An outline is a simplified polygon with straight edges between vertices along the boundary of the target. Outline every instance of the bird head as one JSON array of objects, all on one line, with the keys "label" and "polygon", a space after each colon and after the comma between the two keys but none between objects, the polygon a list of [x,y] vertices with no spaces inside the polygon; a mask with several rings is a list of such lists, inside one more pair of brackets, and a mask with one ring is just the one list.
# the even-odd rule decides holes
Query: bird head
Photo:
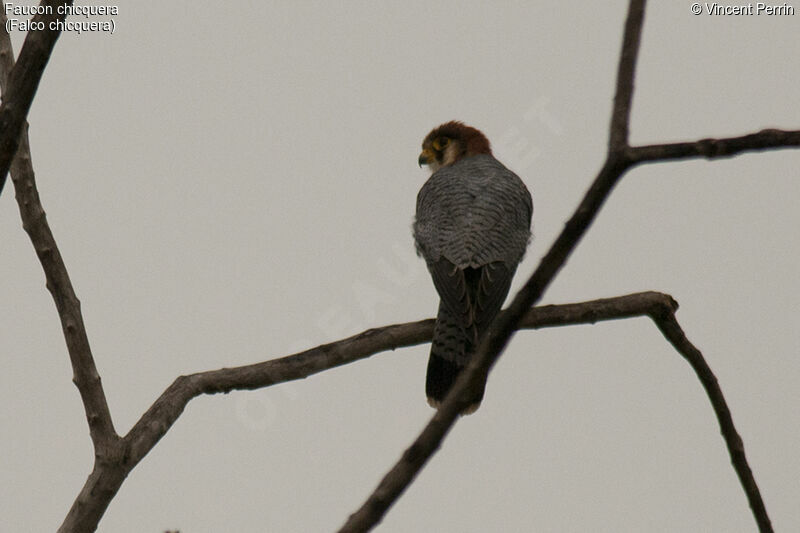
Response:
[{"label": "bird head", "polygon": [[490,143],[482,132],[459,121],[450,121],[435,128],[426,136],[422,144],[422,151],[418,160],[420,167],[427,164],[433,173],[442,167],[451,165],[463,158],[481,154],[491,154]]}]

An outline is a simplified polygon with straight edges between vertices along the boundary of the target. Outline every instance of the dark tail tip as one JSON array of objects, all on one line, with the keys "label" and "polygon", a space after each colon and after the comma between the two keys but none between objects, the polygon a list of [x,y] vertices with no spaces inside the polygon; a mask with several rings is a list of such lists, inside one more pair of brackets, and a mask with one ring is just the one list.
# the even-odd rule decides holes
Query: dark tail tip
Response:
[{"label": "dark tail tip", "polygon": [[[439,407],[455,381],[464,367],[431,353],[428,364],[426,383],[426,394],[430,405],[435,408]],[[486,381],[484,379],[481,384],[479,389],[470,400],[469,405],[462,411],[462,415],[470,414],[476,411],[480,405],[484,395]]]}]

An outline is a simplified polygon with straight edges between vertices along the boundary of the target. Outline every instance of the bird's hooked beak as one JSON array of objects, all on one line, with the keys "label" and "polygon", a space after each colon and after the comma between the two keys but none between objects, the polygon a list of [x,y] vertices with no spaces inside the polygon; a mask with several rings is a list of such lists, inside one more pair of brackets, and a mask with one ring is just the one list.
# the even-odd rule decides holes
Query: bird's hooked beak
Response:
[{"label": "bird's hooked beak", "polygon": [[418,159],[418,163],[421,168],[424,165],[429,165],[432,160],[434,159],[434,155],[430,149],[424,148]]}]

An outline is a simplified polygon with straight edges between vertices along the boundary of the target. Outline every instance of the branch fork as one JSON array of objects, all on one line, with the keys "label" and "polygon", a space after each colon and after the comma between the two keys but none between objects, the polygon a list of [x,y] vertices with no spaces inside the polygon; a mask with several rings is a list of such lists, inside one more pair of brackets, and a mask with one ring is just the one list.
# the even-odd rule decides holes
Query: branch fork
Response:
[{"label": "branch fork", "polygon": [[[59,32],[49,30],[30,32],[15,65],[8,32],[0,30],[0,85],[4,94],[0,112],[0,191],[10,168],[23,224],[41,263],[60,318],[74,374],[73,381],[79,390],[95,452],[95,466],[60,528],[61,533],[93,531],[128,474],[168,431],[192,398],[204,394],[257,389],[305,377],[388,350],[431,341],[433,319],[372,329],[352,337],[288,356],[251,365],[178,376],[123,438],[116,433],[89,343],[78,300],[41,205],[35,183],[28,142],[26,116]],[[630,146],[628,138],[635,69],[645,12],[645,0],[631,0],[626,20],[609,133],[608,155],[597,176],[564,229],[507,309],[498,315],[470,363],[426,427],[360,508],[351,515],[339,532],[362,532],[372,529],[407,488],[453,426],[479,377],[491,370],[516,330],[589,323],[648,315],[664,336],[693,368],[706,391],[716,415],[734,467],[744,489],[760,531],[772,532],[770,521],[719,385],[699,350],[686,337],[675,316],[678,304],[667,294],[648,292],[573,304],[534,307],[567,260],[596,217],[615,185],[630,168],[643,163],[702,157],[713,159],[746,152],[800,147],[800,131],[767,129],[745,136],[656,145]],[[42,5],[72,5],[72,1],[43,0]],[[0,11],[4,28],[5,15]]]}]

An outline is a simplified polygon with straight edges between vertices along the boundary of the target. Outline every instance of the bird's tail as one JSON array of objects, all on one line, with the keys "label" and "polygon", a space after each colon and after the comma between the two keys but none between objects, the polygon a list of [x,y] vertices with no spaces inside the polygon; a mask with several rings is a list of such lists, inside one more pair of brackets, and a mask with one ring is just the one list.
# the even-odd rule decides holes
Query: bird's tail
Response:
[{"label": "bird's tail", "polygon": [[[463,325],[440,303],[427,370],[426,387],[426,393],[429,405],[438,408],[455,381],[468,363],[477,343],[477,332],[473,326],[465,330]],[[463,409],[462,414],[469,414],[478,409],[483,398],[487,377],[483,377],[470,400],[467,408]]]}]

